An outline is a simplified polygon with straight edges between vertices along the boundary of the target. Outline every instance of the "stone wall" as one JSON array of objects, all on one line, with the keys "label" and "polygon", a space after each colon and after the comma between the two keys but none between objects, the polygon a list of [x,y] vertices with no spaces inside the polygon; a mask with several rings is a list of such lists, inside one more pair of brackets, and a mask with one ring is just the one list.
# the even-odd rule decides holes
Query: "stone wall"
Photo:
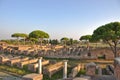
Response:
[{"label": "stone wall", "polygon": [[[96,56],[97,57],[101,56],[105,56],[105,59],[109,60],[114,59],[114,56],[112,50],[109,48],[97,48],[99,49],[94,49],[89,52],[91,52],[91,56]],[[120,51],[119,50],[119,52],[120,52]]]},{"label": "stone wall", "polygon": [[22,66],[29,64],[34,63],[38,61],[38,59],[30,59],[32,60],[23,61],[18,63],[17,66],[17,67],[22,68],[24,67]]},{"label": "stone wall", "polygon": [[30,59],[27,57],[23,58],[19,57],[20,58],[16,58],[8,60],[7,63],[9,66],[13,66],[15,64],[19,62],[24,61]]},{"label": "stone wall", "polygon": [[0,55],[0,64],[3,64],[9,60],[10,59],[4,56]]},{"label": "stone wall", "polygon": [[61,69],[63,68],[63,62],[58,62],[54,64],[52,64],[44,68],[43,71],[44,74],[48,74],[50,78],[54,73],[55,73]]},{"label": "stone wall", "polygon": [[[38,67],[38,63],[34,63],[32,64],[28,64],[28,70],[33,71],[31,72],[36,72]],[[45,60],[43,61],[42,62],[42,66],[46,66],[45,65],[49,64],[49,60]]]}]

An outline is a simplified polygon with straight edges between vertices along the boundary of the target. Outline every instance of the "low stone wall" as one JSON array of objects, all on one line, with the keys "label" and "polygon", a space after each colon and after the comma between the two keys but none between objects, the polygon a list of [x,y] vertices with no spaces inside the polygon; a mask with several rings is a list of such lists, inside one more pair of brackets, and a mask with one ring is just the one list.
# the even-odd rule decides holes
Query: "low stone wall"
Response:
[{"label": "low stone wall", "polygon": [[38,61],[38,59],[30,59],[32,60],[23,61],[18,63],[17,66],[17,67],[22,68],[24,67],[22,66],[29,64],[34,63]]},{"label": "low stone wall", "polygon": [[19,58],[12,59],[7,61],[7,64],[10,66],[12,66],[17,63],[21,61],[25,61],[29,59],[28,57],[22,58],[21,57]]},{"label": "low stone wall", "polygon": [[54,73],[55,73],[61,69],[63,68],[63,62],[57,62],[56,64],[52,64],[44,68],[43,71],[44,74],[48,74],[50,78]]},{"label": "low stone wall", "polygon": [[5,64],[6,62],[6,65],[8,61],[12,59],[19,58],[20,56],[15,57],[11,55],[7,55],[7,56],[3,54],[1,54],[0,57],[0,64]]},{"label": "low stone wall", "polygon": [[[33,72],[37,72],[36,71],[38,67],[38,63],[32,63],[34,64],[29,64],[28,66],[28,70],[29,70]],[[49,60],[45,60],[43,61],[42,62],[42,66],[46,66],[45,65],[49,64]]]},{"label": "low stone wall", "polygon": [[0,56],[0,64],[3,64],[9,60],[10,59],[1,55]]}]

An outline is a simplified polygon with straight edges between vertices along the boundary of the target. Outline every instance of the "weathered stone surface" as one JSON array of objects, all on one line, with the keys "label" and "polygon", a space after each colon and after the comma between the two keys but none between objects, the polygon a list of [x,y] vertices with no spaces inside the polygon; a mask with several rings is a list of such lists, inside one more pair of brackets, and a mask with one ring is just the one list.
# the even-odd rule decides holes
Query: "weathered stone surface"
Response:
[{"label": "weathered stone surface", "polygon": [[[36,71],[38,67],[38,61],[37,63],[29,64],[28,66],[28,70],[33,71],[31,72],[36,72]],[[42,62],[42,66],[49,64],[49,60],[43,60]]]},{"label": "weathered stone surface", "polygon": [[63,62],[57,62],[56,64],[52,64],[44,68],[43,71],[44,74],[48,74],[50,78],[54,73],[55,73],[61,69],[63,68]]},{"label": "weathered stone surface", "polygon": [[22,80],[42,80],[43,79],[43,75],[41,74],[31,73],[33,74],[28,74],[23,76]]},{"label": "weathered stone surface", "polygon": [[114,76],[118,79],[116,80],[120,80],[120,57],[116,58],[115,57],[114,64]]},{"label": "weathered stone surface", "polygon": [[27,57],[23,58],[19,57],[18,58],[14,58],[7,61],[7,64],[10,66],[12,66],[17,63],[21,61],[24,61],[30,59]]},{"label": "weathered stone surface", "polygon": [[[91,80],[117,80],[113,75],[102,75],[102,76],[96,76],[92,78]],[[119,79],[118,80],[119,80]]]},{"label": "weathered stone surface", "polygon": [[29,64],[34,63],[38,61],[38,59],[30,59],[32,60],[23,61],[18,63],[17,66],[17,67],[22,68],[24,67],[22,66]]},{"label": "weathered stone surface", "polygon": [[69,75],[70,79],[72,76],[72,78],[76,76],[82,67],[79,63],[77,66],[73,68],[71,73]]},{"label": "weathered stone surface", "polygon": [[0,55],[0,64],[3,64],[9,60],[9,58],[2,55]]},{"label": "weathered stone surface", "polygon": [[96,64],[92,62],[87,64],[86,65],[86,75],[93,76],[97,73],[95,73],[96,71]]},{"label": "weathered stone surface", "polygon": [[90,80],[92,79],[88,76],[83,76],[85,77],[79,77],[72,79],[75,80]]}]

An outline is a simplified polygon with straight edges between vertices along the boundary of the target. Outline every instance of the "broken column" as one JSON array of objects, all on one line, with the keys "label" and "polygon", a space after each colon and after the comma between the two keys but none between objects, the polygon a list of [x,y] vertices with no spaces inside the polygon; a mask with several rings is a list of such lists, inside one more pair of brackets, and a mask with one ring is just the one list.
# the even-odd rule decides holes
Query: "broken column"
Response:
[{"label": "broken column", "polygon": [[23,76],[22,79],[23,80],[43,80],[42,67],[42,57],[40,57],[38,61],[38,73],[40,74],[34,73],[28,74]]},{"label": "broken column", "polygon": [[42,74],[42,57],[40,57],[38,61],[38,73],[41,74]]},{"label": "broken column", "polygon": [[114,60],[114,75],[116,79],[116,80],[120,80],[120,57],[116,58]]},{"label": "broken column", "polygon": [[98,75],[101,76],[102,74],[102,69],[99,65],[98,70]]},{"label": "broken column", "polygon": [[86,66],[86,75],[90,76],[94,76],[96,73],[96,64],[92,62],[90,64],[89,62]]},{"label": "broken column", "polygon": [[63,75],[63,79],[66,79],[67,77],[67,64],[68,60],[64,60],[64,64]]}]

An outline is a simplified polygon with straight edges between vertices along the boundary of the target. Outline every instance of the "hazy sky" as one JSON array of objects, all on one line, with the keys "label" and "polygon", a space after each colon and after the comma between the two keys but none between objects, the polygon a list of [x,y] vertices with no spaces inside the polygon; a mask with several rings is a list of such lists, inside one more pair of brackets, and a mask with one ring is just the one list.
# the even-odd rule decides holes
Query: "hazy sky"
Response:
[{"label": "hazy sky", "polygon": [[50,34],[50,38],[55,39],[59,39],[66,36],[67,37],[77,39],[79,39],[80,36],[88,34],[92,34],[94,29],[95,30],[98,27],[107,23],[116,21],[120,21],[120,0],[0,0],[0,39],[10,39],[11,34],[16,32],[25,33],[29,34],[31,31],[36,30],[42,30]]}]

